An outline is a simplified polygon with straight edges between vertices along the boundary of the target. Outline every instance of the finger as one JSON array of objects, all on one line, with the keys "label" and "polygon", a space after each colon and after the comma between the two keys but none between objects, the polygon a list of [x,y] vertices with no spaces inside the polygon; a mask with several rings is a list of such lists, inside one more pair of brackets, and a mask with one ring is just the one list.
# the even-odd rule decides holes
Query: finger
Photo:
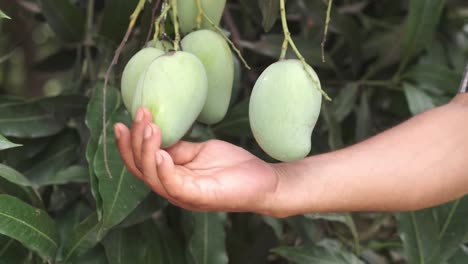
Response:
[{"label": "finger", "polygon": [[114,131],[116,138],[118,148],[122,158],[127,168],[137,177],[142,178],[142,174],[140,170],[136,166],[134,160],[131,142],[130,137],[130,130],[124,125],[119,123],[114,126]]},{"label": "finger", "polygon": [[158,172],[157,174],[162,185],[170,198],[192,209],[205,209],[209,207],[206,199],[200,187],[195,182],[193,177],[186,175],[181,175],[180,173],[176,173],[175,166],[171,157],[166,151],[162,150],[156,153],[156,159]]},{"label": "finger", "polygon": [[142,108],[138,108],[133,125],[131,129],[131,138],[133,154],[134,159],[136,167],[140,169],[141,169],[141,154],[143,138],[144,130],[147,124],[151,122],[151,115],[148,116],[146,111]]},{"label": "finger", "polygon": [[157,153],[160,147],[161,141],[161,133],[159,129],[153,124],[149,124],[145,129],[144,139],[142,147],[142,155],[141,155],[143,178],[146,183],[156,192],[161,195],[165,197],[169,197],[167,193],[160,182],[157,174],[158,172],[156,166],[156,158],[155,153]]},{"label": "finger", "polygon": [[183,141],[179,142],[173,146],[167,149],[167,151],[172,158],[174,164],[178,165],[182,165],[186,164],[190,162],[197,156],[204,145],[204,143],[194,143]]}]

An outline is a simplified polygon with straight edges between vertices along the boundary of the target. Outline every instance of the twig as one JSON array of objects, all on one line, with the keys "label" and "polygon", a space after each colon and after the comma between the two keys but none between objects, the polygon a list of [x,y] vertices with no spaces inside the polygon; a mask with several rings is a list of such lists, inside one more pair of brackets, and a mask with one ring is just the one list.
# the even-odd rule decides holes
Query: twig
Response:
[{"label": "twig", "polygon": [[201,2],[201,0],[196,0],[197,8],[198,11],[196,21],[197,25],[197,29],[200,29],[202,21],[203,15],[203,8]]},{"label": "twig", "polygon": [[205,18],[216,30],[219,34],[221,34],[230,45],[231,47],[237,54],[243,63],[245,67],[249,70],[251,70],[251,68],[246,61],[239,50],[234,44],[224,33],[206,14],[204,11],[202,11]]},{"label": "twig", "polygon": [[331,9],[333,2],[333,0],[329,0],[328,3],[326,18],[324,29],[324,33],[322,42],[321,43],[322,61],[323,62],[325,63],[326,62],[325,57],[325,45],[327,40],[327,36],[330,19],[331,13]]},{"label": "twig", "polygon": [[160,4],[161,0],[157,0],[154,5],[152,10],[152,14],[150,26],[145,42],[145,45],[144,45],[146,48],[148,44],[151,36],[151,32],[152,32],[155,19],[155,14]]},{"label": "twig", "polygon": [[116,65],[125,45],[128,40],[135,25],[136,21],[144,6],[146,0],[139,0],[138,4],[134,11],[130,17],[130,22],[125,35],[119,46],[115,52],[115,54],[106,72],[105,77],[103,89],[103,108],[102,106],[103,114],[102,118],[103,132],[103,143],[104,145],[103,150],[104,162],[106,170],[108,174],[111,179],[113,178],[109,166],[108,162],[107,147],[107,130],[106,123],[107,117],[106,108],[107,86],[111,71],[114,65]]},{"label": "twig", "polygon": [[327,100],[331,101],[331,99],[326,92],[322,89],[318,80],[315,80],[314,76],[304,58],[298,49],[291,37],[291,34],[288,27],[287,21],[285,4],[285,0],[280,0],[280,8],[282,24],[284,35],[284,40],[281,51],[280,60],[284,60],[287,50],[289,44],[302,64],[305,70],[308,74],[312,81],[316,84],[317,88],[320,92]]},{"label": "twig", "polygon": [[179,25],[178,20],[178,11],[177,0],[171,0],[172,9],[173,15],[173,19],[175,35],[174,44],[174,49],[175,51],[179,51],[180,49],[180,39],[181,41]]},{"label": "twig", "polygon": [[155,45],[159,39],[160,33],[160,25],[162,21],[163,21],[171,7],[170,5],[165,5],[162,11],[161,12],[160,16],[158,17],[154,23],[155,25],[155,30],[154,37],[153,39]]}]

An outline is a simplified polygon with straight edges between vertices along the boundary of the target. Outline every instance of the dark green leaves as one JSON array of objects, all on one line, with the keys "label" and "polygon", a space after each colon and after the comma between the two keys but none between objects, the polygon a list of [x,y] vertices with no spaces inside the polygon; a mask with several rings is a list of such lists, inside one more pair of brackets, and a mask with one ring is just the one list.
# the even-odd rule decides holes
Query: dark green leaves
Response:
[{"label": "dark green leaves", "polygon": [[[122,108],[113,114],[109,121],[107,129],[107,140],[105,143],[101,137],[94,161],[94,168],[99,184],[99,194],[102,199],[103,205],[103,229],[108,229],[118,224],[128,216],[148,194],[149,190],[143,182],[129,172],[125,166],[115,143],[115,136],[113,132],[113,124],[120,122],[129,123],[131,115]],[[107,144],[107,153],[108,171],[106,167],[103,148]]]},{"label": "dark green leaves", "polygon": [[30,181],[24,176],[19,172],[15,170],[14,169],[2,164],[0,164],[0,177],[2,177],[12,183],[22,186],[26,187],[30,187],[31,185]]},{"label": "dark green leaves", "polygon": [[402,239],[408,263],[441,264],[440,252],[439,233],[436,231],[439,230],[437,222],[431,209],[427,209],[422,211],[396,214],[399,224],[399,230],[401,239]]},{"label": "dark green leaves", "polygon": [[434,107],[434,104],[432,98],[423,91],[414,86],[410,84],[404,84],[404,89],[405,93],[409,106],[409,108],[412,114],[415,115],[432,108]]},{"label": "dark green leaves", "polygon": [[42,210],[34,208],[16,198],[6,195],[0,195],[0,233],[7,236],[15,239],[21,242],[26,247],[34,251],[45,259],[54,259],[58,248],[58,235],[55,226],[54,221]]},{"label": "dark green leaves", "polygon": [[262,13],[263,20],[262,21],[263,27],[266,32],[268,32],[273,26],[277,19],[279,15],[280,9],[280,1],[278,0],[259,0],[259,6]]},{"label": "dark green leaves", "polygon": [[43,14],[46,18],[50,26],[61,39],[66,42],[78,42],[83,39],[85,22],[85,10],[78,7],[72,4],[72,1],[54,0],[37,0],[40,5]]},{"label": "dark green leaves", "polygon": [[63,124],[61,124],[55,119],[53,114],[45,110],[36,103],[34,102],[20,102],[16,103],[0,104],[0,133],[7,137],[30,138],[44,137],[56,134],[62,129]]},{"label": "dark green leaves", "polygon": [[312,263],[317,264],[326,264],[330,263],[337,264],[362,264],[364,263],[351,253],[344,251],[336,242],[332,241],[324,241],[319,244],[315,245],[307,245],[296,247],[282,247],[274,249],[273,252],[297,264],[308,264]]},{"label": "dark green leaves", "polygon": [[440,21],[442,11],[445,4],[445,0],[410,0],[409,11],[406,23],[406,29],[403,42],[403,57],[400,66],[400,70],[404,69],[410,60],[427,46],[432,41],[437,27]]},{"label": "dark green leaves", "polygon": [[189,236],[188,249],[188,253],[195,264],[219,264],[228,263],[228,260],[225,245],[225,237],[224,224],[227,216],[223,213],[211,212],[213,213],[190,213],[192,220],[190,220],[193,226],[192,232]]}]

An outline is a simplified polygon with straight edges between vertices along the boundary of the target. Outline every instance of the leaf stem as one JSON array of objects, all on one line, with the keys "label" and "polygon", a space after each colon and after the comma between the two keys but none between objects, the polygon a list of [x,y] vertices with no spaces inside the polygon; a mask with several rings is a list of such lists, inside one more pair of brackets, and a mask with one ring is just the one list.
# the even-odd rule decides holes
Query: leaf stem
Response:
[{"label": "leaf stem", "polygon": [[298,49],[291,37],[291,34],[288,27],[287,21],[285,4],[285,0],[280,0],[280,9],[282,24],[284,35],[284,40],[282,49],[280,57],[280,60],[284,59],[287,51],[288,46],[285,42],[289,43],[289,44],[302,64],[305,70],[308,74],[311,79],[316,85],[321,94],[325,97],[326,100],[331,101],[331,99],[325,91],[321,87],[319,81],[315,79],[314,75],[311,71],[311,69]]}]

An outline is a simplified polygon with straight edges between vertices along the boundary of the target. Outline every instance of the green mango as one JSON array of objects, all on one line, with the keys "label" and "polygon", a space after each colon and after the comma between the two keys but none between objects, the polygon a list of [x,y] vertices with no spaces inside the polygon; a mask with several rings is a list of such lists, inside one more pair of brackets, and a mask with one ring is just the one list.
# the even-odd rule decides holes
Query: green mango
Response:
[{"label": "green mango", "polygon": [[191,54],[183,51],[171,52],[159,57],[152,62],[142,74],[139,80],[131,110],[133,117],[139,107],[143,106],[149,109],[152,114],[154,123],[161,129],[162,135],[162,147],[167,148],[178,142],[189,130],[199,115],[206,101],[208,88],[208,82],[206,72],[202,64],[198,58]]},{"label": "green mango", "polygon": [[[196,21],[198,14],[198,10],[196,0],[177,0],[178,5],[178,9],[179,25],[182,33],[186,34],[196,29],[197,25]],[[226,0],[201,0],[202,7],[208,17],[212,20],[215,25],[219,25],[226,3]],[[203,29],[214,29],[208,21],[203,16],[201,27]]]},{"label": "green mango", "polygon": [[319,79],[314,70],[309,65],[308,67],[314,78],[311,78],[299,60],[283,60],[270,65],[260,76],[253,89],[249,106],[249,116],[251,128],[254,136],[257,142],[264,151],[273,158],[285,162],[300,160],[308,155],[311,149],[311,135],[320,114],[322,98],[319,88],[321,87]]},{"label": "green mango", "polygon": [[227,112],[232,92],[234,76],[234,60],[228,44],[224,38],[216,32],[209,30],[198,30],[187,35],[181,42],[182,49],[185,51],[195,55],[203,64],[207,73],[208,81],[208,93],[207,100],[198,119],[199,122],[210,125],[220,122],[225,116]]},{"label": "green mango", "polygon": [[121,80],[121,89],[123,101],[126,108],[129,109],[131,108],[133,101],[134,94],[137,87],[140,76],[153,60],[160,56],[161,56],[165,53],[160,49],[149,47],[141,50],[134,55],[129,61],[126,65],[123,72]]}]

